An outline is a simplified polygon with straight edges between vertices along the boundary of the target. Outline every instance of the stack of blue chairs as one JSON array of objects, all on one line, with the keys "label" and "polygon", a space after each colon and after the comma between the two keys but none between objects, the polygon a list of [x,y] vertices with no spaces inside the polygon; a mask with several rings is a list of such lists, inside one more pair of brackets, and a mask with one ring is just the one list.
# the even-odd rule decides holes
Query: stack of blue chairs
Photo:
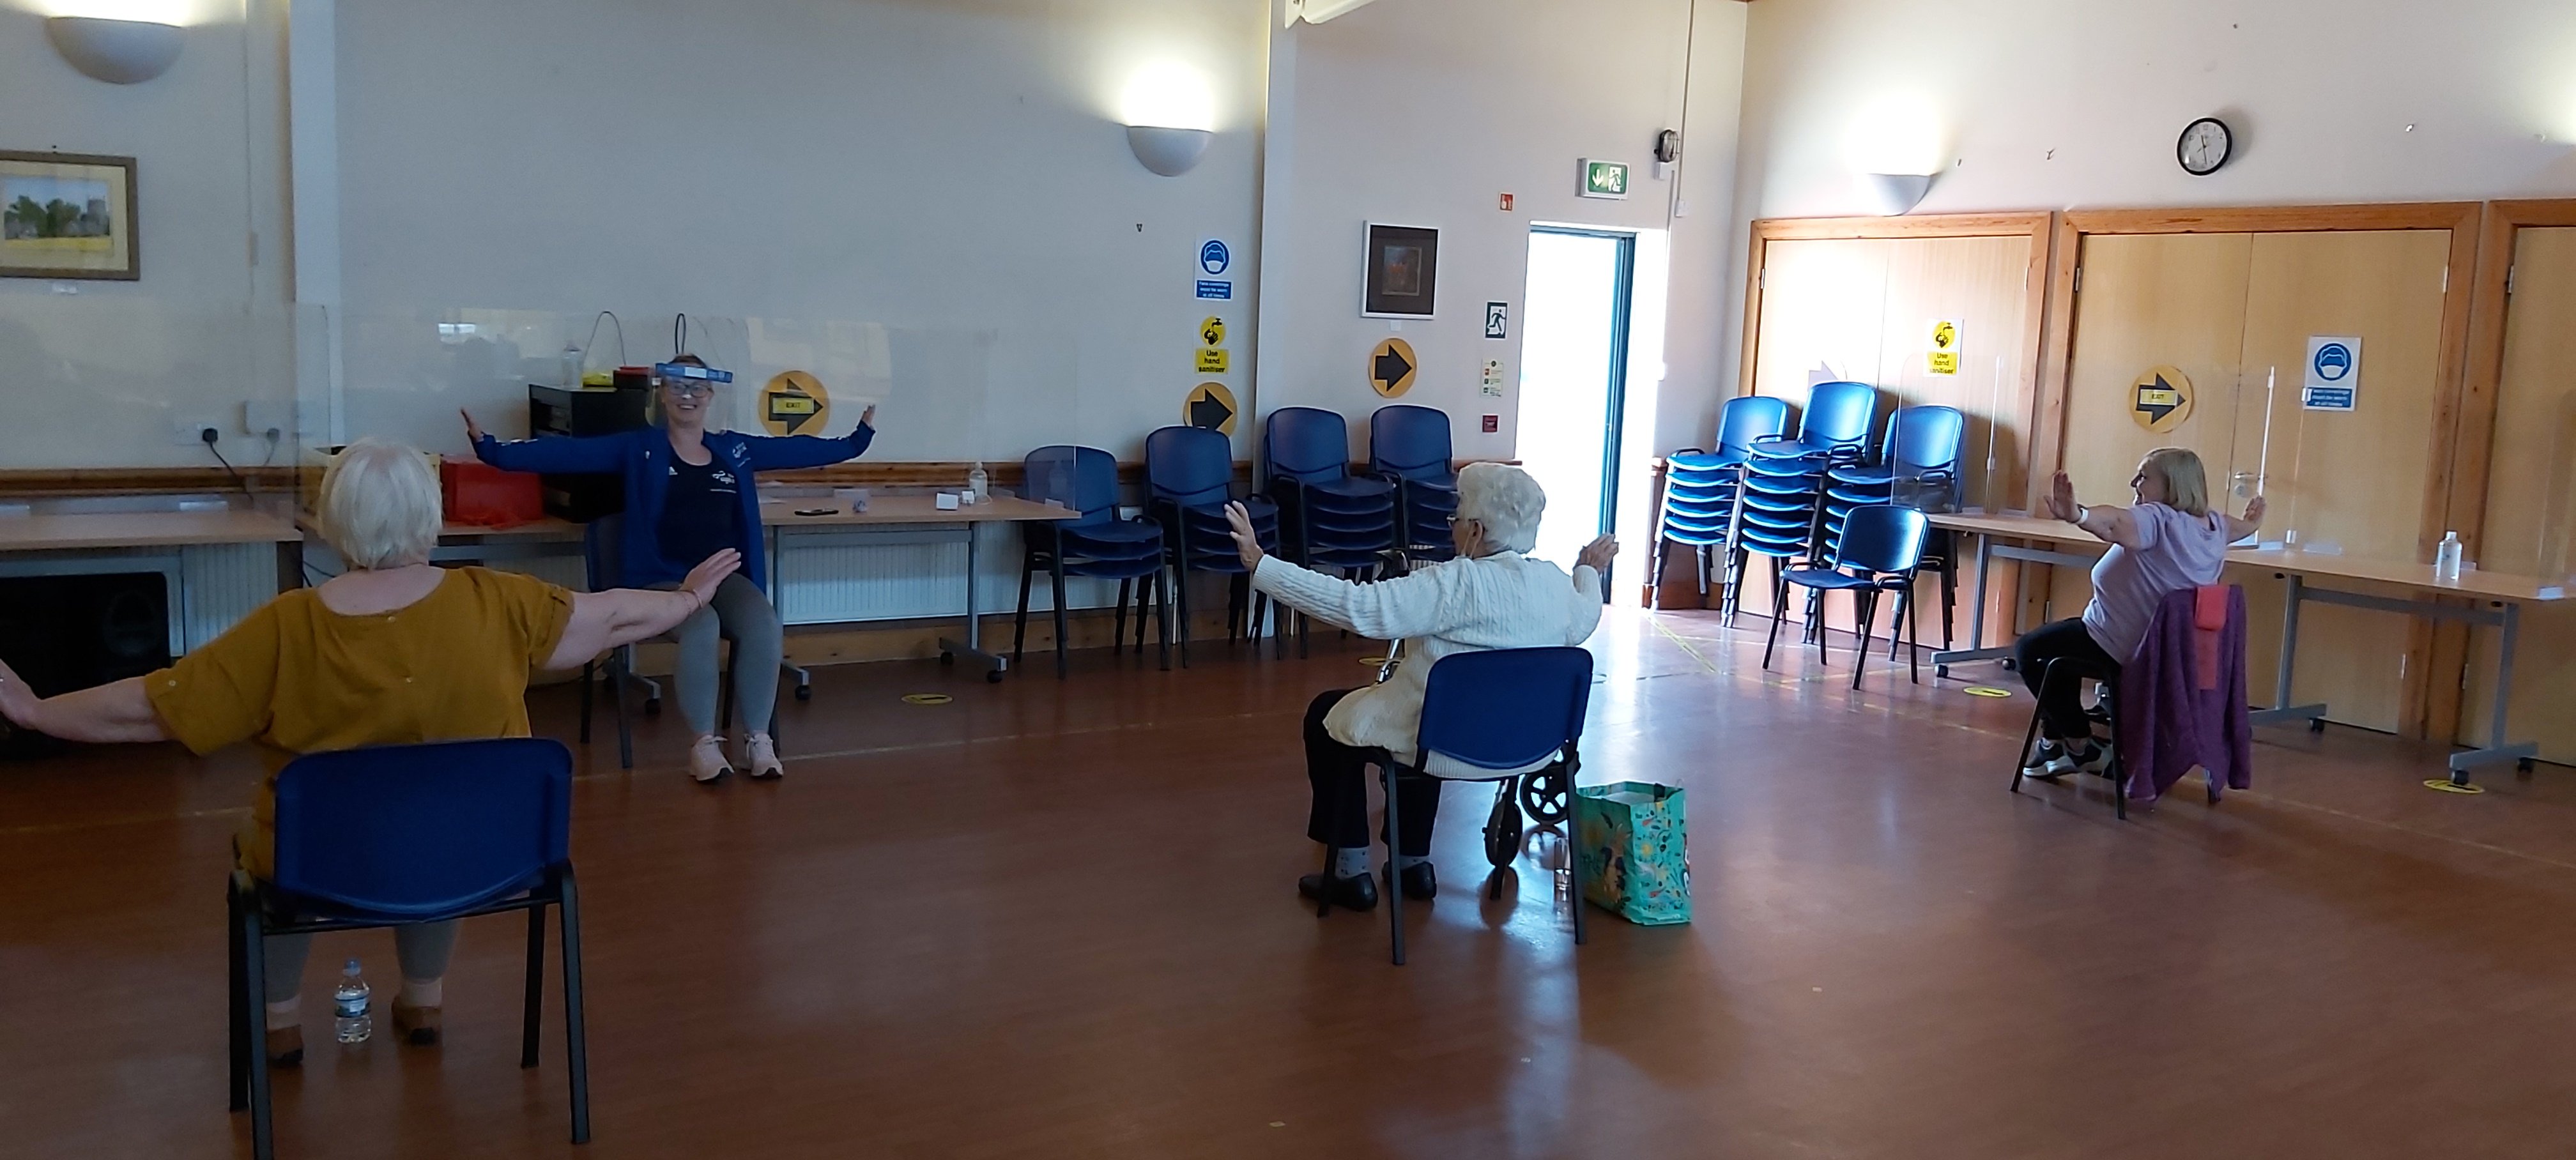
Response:
[{"label": "stack of blue chairs", "polygon": [[1370,421],[1370,473],[1394,486],[1399,516],[1399,546],[1409,560],[1436,561],[1452,558],[1455,550],[1447,527],[1458,506],[1457,475],[1453,467],[1450,418],[1434,408],[1400,404],[1379,408]]},{"label": "stack of blue chairs", "polygon": [[1863,461],[1878,402],[1878,391],[1865,383],[1838,381],[1812,386],[1797,438],[1756,440],[1743,466],[1743,483],[1738,499],[1732,559],[1722,604],[1731,623],[1739,607],[1741,588],[1754,555],[1773,561],[1775,600],[1786,600],[1784,575],[1791,560],[1828,558],[1817,547],[1826,474],[1833,468]]},{"label": "stack of blue chairs", "polygon": [[1194,572],[1230,575],[1229,642],[1239,625],[1247,636],[1254,636],[1268,604],[1267,598],[1251,592],[1224,510],[1228,502],[1242,502],[1253,520],[1256,538],[1266,552],[1280,551],[1280,527],[1277,507],[1258,496],[1235,501],[1231,493],[1233,466],[1231,441],[1217,430],[1171,425],[1150,433],[1145,443],[1149,511],[1163,528],[1165,559],[1173,569],[1179,650],[1183,667],[1188,666],[1190,635],[1189,578]]},{"label": "stack of blue chairs", "polygon": [[1263,457],[1266,493],[1279,509],[1285,554],[1293,562],[1310,569],[1339,571],[1357,578],[1374,578],[1391,555],[1401,561],[1395,487],[1385,480],[1350,474],[1347,425],[1339,413],[1293,406],[1273,412],[1266,420]]},{"label": "stack of blue chairs", "polygon": [[1927,511],[1954,510],[1959,489],[1958,472],[1965,427],[1964,414],[1947,406],[1915,406],[1900,408],[1888,421],[1885,441],[1875,462],[1839,465],[1828,471],[1825,501],[1823,557],[1834,557],[1843,524],[1851,508],[1871,504],[1895,504]]},{"label": "stack of blue chairs", "polygon": [[1669,456],[1656,543],[1649,562],[1649,589],[1661,587],[1667,544],[1692,546],[1697,563],[1700,594],[1706,597],[1712,553],[1729,544],[1739,478],[1754,441],[1779,438],[1786,430],[1789,408],[1784,401],[1771,397],[1747,396],[1727,400],[1720,415],[1718,451],[1711,453],[1693,447]]},{"label": "stack of blue chairs", "polygon": [[1116,457],[1098,448],[1056,445],[1037,449],[1024,459],[1023,499],[1057,504],[1080,514],[1073,520],[1026,520],[1024,561],[1013,646],[1013,667],[1019,666],[1024,641],[1032,579],[1041,567],[1051,575],[1056,639],[1056,666],[1060,679],[1067,674],[1066,577],[1073,576],[1120,580],[1117,619],[1113,632],[1113,650],[1124,643],[1127,606],[1131,587],[1136,593],[1138,650],[1141,655],[1147,590],[1154,598],[1163,668],[1169,668],[1170,629],[1162,617],[1165,611],[1163,530],[1152,518],[1121,519],[1119,513]]}]

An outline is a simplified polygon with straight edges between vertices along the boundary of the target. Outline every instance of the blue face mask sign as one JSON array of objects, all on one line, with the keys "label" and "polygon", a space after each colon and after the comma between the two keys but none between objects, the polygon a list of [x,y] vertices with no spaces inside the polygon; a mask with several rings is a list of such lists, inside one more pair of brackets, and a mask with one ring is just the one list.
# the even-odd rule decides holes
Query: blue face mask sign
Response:
[{"label": "blue face mask sign", "polygon": [[1203,244],[1199,252],[1199,263],[1202,271],[1211,276],[1224,274],[1230,267],[1230,251],[1222,241],[1210,240]]},{"label": "blue face mask sign", "polygon": [[2356,410],[2361,364],[2361,339],[2356,336],[2313,336],[2309,340],[2302,395],[2302,407],[2307,410],[2349,412]]}]

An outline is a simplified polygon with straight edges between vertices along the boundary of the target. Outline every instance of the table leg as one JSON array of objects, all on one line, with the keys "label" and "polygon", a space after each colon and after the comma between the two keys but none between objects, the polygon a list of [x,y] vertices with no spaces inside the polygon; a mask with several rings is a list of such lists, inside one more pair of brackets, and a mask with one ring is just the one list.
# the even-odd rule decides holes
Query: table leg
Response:
[{"label": "table leg", "polygon": [[2292,705],[2292,687],[2300,610],[2305,590],[2302,576],[2294,573],[2285,575],[2287,584],[2282,639],[2277,665],[2274,705],[2270,708],[2249,713],[2250,724],[2263,725],[2300,721],[2308,722],[2312,731],[2321,731],[2327,706],[2321,703],[2302,706]]},{"label": "table leg", "polygon": [[1009,668],[1009,657],[985,652],[981,647],[979,579],[979,559],[975,526],[969,523],[965,531],[966,555],[966,625],[963,640],[942,637],[939,643],[943,662],[963,656],[986,668],[986,680],[998,683]]},{"label": "table leg", "polygon": [[2513,744],[2508,740],[2507,723],[2511,691],[2511,676],[2518,636],[2519,605],[2505,601],[2501,606],[2501,631],[2494,705],[2492,710],[2489,748],[2453,754],[2449,759],[2451,785],[2463,786],[2469,785],[2468,770],[2474,766],[2511,760],[2527,770],[2538,753],[2536,743]]},{"label": "table leg", "polygon": [[1946,649],[1933,655],[1936,678],[1947,678],[1950,664],[1977,660],[2009,657],[2012,651],[2009,647],[1987,648],[1983,646],[1985,615],[1992,557],[1991,549],[1993,536],[1976,532],[1977,554],[1972,603],[1970,638],[1965,649]]}]

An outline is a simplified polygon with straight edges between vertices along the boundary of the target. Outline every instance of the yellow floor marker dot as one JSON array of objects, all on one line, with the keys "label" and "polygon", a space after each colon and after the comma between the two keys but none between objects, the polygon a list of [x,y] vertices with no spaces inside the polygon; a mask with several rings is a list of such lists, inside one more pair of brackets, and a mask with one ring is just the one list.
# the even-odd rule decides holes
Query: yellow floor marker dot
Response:
[{"label": "yellow floor marker dot", "polygon": [[1962,690],[1966,695],[1988,698],[2008,698],[2013,695],[2009,690],[1987,686],[1970,686]]},{"label": "yellow floor marker dot", "polygon": [[2481,794],[2485,792],[2482,786],[2456,784],[2446,779],[2427,779],[2422,783],[2426,788],[2442,792],[2469,795]]},{"label": "yellow floor marker dot", "polygon": [[901,698],[905,703],[922,706],[943,705],[954,701],[951,695],[935,693],[914,693],[905,695]]}]

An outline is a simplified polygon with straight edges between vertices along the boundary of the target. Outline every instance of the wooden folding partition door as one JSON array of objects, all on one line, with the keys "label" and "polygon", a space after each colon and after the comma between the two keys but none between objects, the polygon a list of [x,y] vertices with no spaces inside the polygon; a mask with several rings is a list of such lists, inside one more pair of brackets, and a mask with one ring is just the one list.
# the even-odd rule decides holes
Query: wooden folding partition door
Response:
[{"label": "wooden folding partition door", "polygon": [[[2467,558],[2488,570],[2541,577],[2546,582],[2565,583],[2576,561],[2576,346],[2576,201],[2494,203],[2490,208],[2478,279],[2478,296],[2460,438],[2460,487],[2454,497],[2451,522],[2468,542]],[[2542,604],[2525,610],[2517,646],[2511,715],[2516,736],[2536,740],[2545,760],[2576,765],[2576,715],[2565,711],[2576,698],[2576,608]],[[2456,708],[2437,694],[2429,717],[2435,734],[2483,746],[2493,699],[2497,631],[2478,629]]]},{"label": "wooden folding partition door", "polygon": [[[2201,453],[2214,498],[2236,512],[2259,490],[2271,505],[2264,538],[2379,560],[2424,557],[2445,526],[2478,206],[2442,204],[2189,212],[2125,211],[2070,213],[2062,220],[2056,317],[2069,321],[2051,340],[2050,370],[2062,385],[2041,425],[2056,436],[2039,461],[2064,464],[2084,500],[2123,503],[2141,456],[2157,446],[2185,446]],[[2423,729],[2431,627],[2353,608],[2304,608],[2295,699],[2329,703],[2336,721],[2411,734]],[[2313,335],[2361,339],[2358,403],[2350,412],[2305,409],[2301,394]],[[2273,671],[2283,591],[2269,575],[2235,576],[2247,586],[2253,631],[2248,663],[2258,675]],[[2191,404],[2158,432],[2139,422],[2138,387],[2161,373]],[[2085,576],[2060,573],[2045,608],[2025,608],[2026,618],[2075,615],[2090,592]]]},{"label": "wooden folding partition door", "polygon": [[[2053,215],[2044,212],[1889,219],[1757,220],[1752,232],[1742,377],[1748,393],[1780,397],[1802,409],[1810,383],[1824,377],[1872,383],[1885,393],[1880,421],[1896,406],[1935,404],[1957,407],[1967,415],[1964,501],[1994,510],[2026,503],[2030,428]],[[1957,361],[1937,369],[1930,358],[1934,325],[1947,322],[1956,328]],[[1748,612],[1768,612],[1767,571],[1758,571],[1743,603]],[[1830,623],[1848,628],[1850,609],[1840,598],[1829,602]],[[1928,632],[1937,633],[1937,607],[1922,609]],[[1954,611],[1962,634],[1970,620],[1965,606]],[[1922,590],[1928,602],[1938,594],[1929,581]]]}]

